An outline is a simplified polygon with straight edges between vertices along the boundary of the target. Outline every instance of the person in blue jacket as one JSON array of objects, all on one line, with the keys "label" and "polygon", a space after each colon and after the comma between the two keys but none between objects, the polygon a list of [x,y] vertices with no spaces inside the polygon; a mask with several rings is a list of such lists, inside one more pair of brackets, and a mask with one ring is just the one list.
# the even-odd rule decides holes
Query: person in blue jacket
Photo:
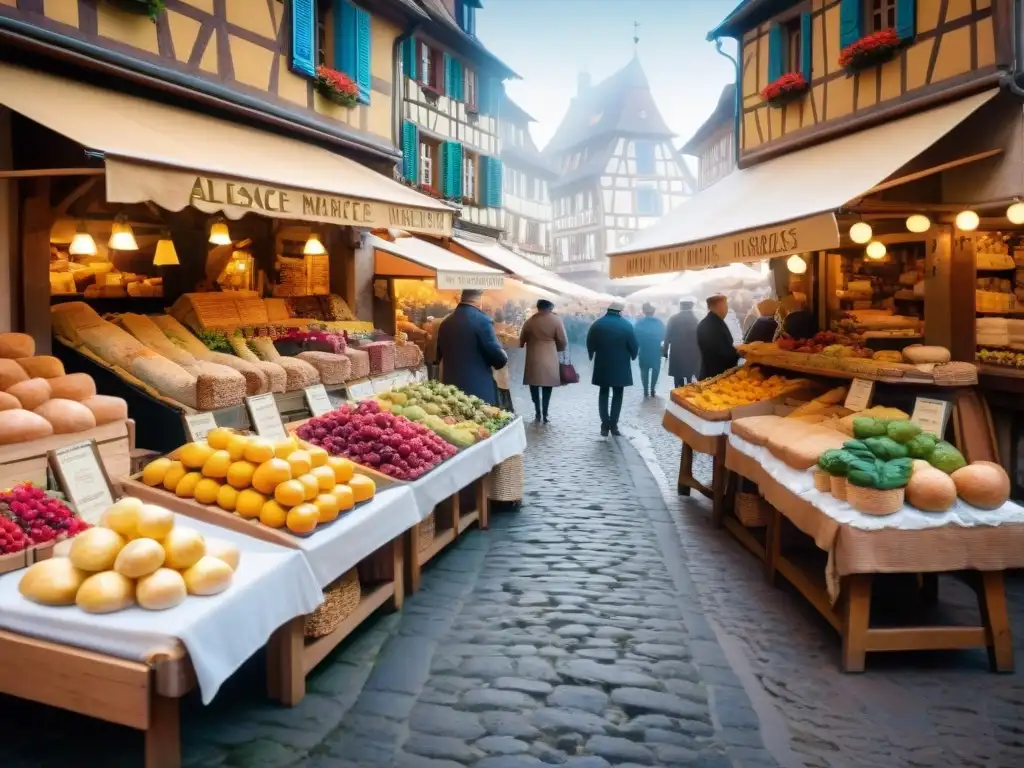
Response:
[{"label": "person in blue jacket", "polygon": [[[619,435],[618,422],[621,410],[624,388],[632,385],[632,360],[637,358],[639,349],[637,339],[632,325],[620,315],[625,305],[620,301],[615,301],[609,306],[606,314],[593,323],[587,335],[587,348],[589,357],[593,362],[592,384],[599,387],[599,412],[601,420],[601,436]],[[611,398],[611,405],[609,410],[609,394]]]},{"label": "person in blue jacket", "polygon": [[509,359],[495,333],[492,320],[480,309],[481,291],[466,290],[462,292],[460,302],[454,311],[442,321],[437,333],[437,359],[442,365],[441,379],[443,383],[453,385],[469,395],[475,395],[491,405],[498,405],[497,389],[492,370],[505,367]]},{"label": "person in blue jacket", "polygon": [[661,366],[661,350],[666,331],[664,322],[655,316],[655,307],[649,303],[645,303],[642,308],[643,317],[635,322],[635,330],[639,348],[638,360],[641,377],[641,381],[644,391],[644,397],[654,396]]}]

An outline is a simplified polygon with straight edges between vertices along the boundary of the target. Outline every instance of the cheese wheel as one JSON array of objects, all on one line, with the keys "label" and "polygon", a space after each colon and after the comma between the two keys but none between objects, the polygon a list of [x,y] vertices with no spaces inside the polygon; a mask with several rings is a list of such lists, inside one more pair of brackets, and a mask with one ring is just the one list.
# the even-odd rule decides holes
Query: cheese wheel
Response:
[{"label": "cheese wheel", "polygon": [[28,599],[44,605],[55,606],[73,605],[78,590],[89,574],[75,567],[68,558],[54,557],[34,564],[26,570],[19,583],[19,592]]},{"label": "cheese wheel", "polygon": [[36,377],[20,382],[7,388],[6,392],[18,399],[23,409],[33,411],[52,397],[52,390],[46,379]]},{"label": "cheese wheel", "polygon": [[69,434],[86,431],[95,428],[96,421],[92,411],[80,403],[72,400],[60,399],[52,399],[43,403],[35,409],[35,413],[43,417],[52,425],[55,434]]},{"label": "cheese wheel", "polygon": [[53,398],[61,398],[80,402],[97,395],[95,382],[92,377],[84,373],[72,373],[48,380],[50,385]]},{"label": "cheese wheel", "polygon": [[139,579],[136,585],[136,599],[140,607],[149,610],[163,610],[178,606],[187,596],[187,591],[184,579],[180,573],[169,568],[159,568],[154,572]]},{"label": "cheese wheel", "polygon": [[6,390],[10,387],[20,382],[26,381],[30,378],[23,368],[17,364],[14,360],[0,359],[0,390]]},{"label": "cheese wheel", "polygon": [[43,355],[39,356],[18,358],[16,361],[26,372],[31,377],[39,377],[47,379],[51,379],[64,376],[65,370],[62,362],[58,358],[51,356]]},{"label": "cheese wheel", "polygon": [[0,445],[7,445],[39,439],[53,434],[53,427],[46,419],[30,411],[18,408],[9,410],[0,411]]},{"label": "cheese wheel", "polygon": [[84,581],[78,590],[75,601],[79,608],[86,612],[99,614],[115,612],[131,606],[135,601],[135,585],[133,580],[113,570],[107,570],[90,576]]},{"label": "cheese wheel", "polygon": [[35,353],[35,341],[31,336],[21,333],[0,333],[0,358],[10,359],[14,359],[33,356]]},{"label": "cheese wheel", "polygon": [[125,421],[128,417],[128,409],[126,401],[118,397],[103,395],[95,395],[80,402],[92,412],[98,426],[120,421]]},{"label": "cheese wheel", "polygon": [[192,595],[205,596],[213,595],[223,591],[230,585],[233,574],[231,567],[225,561],[209,556],[205,556],[182,573],[188,593]]},{"label": "cheese wheel", "polygon": [[140,538],[129,542],[118,554],[114,563],[114,570],[130,578],[136,579],[152,573],[162,566],[165,559],[165,553],[163,548],[157,541],[147,538]]},{"label": "cheese wheel", "polygon": [[15,409],[20,409],[21,405],[17,398],[5,392],[0,392],[0,411],[3,411]]}]

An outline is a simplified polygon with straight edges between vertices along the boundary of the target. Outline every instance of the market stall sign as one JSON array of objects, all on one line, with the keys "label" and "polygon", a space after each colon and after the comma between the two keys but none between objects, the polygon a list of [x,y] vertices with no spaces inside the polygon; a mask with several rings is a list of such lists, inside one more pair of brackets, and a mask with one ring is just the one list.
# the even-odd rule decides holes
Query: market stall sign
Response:
[{"label": "market stall sign", "polygon": [[947,401],[918,397],[915,401],[915,405],[910,421],[920,427],[923,432],[934,434],[941,439],[944,437],[950,414],[951,404]]},{"label": "market stall sign", "polygon": [[245,401],[253,430],[261,437],[275,441],[287,439],[288,434],[281,417],[274,394],[265,394],[263,395],[246,397]]},{"label": "market stall sign", "polygon": [[853,379],[843,406],[849,410],[856,412],[864,411],[869,408],[874,389],[874,382],[862,379]]},{"label": "market stall sign", "polygon": [[[830,212],[795,221],[731,234],[690,243],[628,253],[614,254],[609,257],[609,274],[611,278],[621,278],[722,266],[734,263],[759,261],[776,257],[836,248],[841,243],[834,214]],[[685,204],[670,215],[685,216]]]},{"label": "market stall sign", "polygon": [[114,503],[115,495],[108,476],[103,465],[95,439],[76,443],[48,452],[48,462],[59,486],[73,506],[80,517],[91,523],[97,522],[102,513]]},{"label": "market stall sign", "polygon": [[308,408],[314,417],[329,413],[335,409],[325,388],[321,383],[304,389],[304,398]]},{"label": "market stall sign", "polygon": [[375,394],[373,382],[369,379],[364,379],[356,381],[348,382],[346,386],[348,399],[353,400],[358,400],[371,397]]},{"label": "market stall sign", "polygon": [[369,228],[393,228],[440,236],[450,236],[452,229],[452,213],[354,197],[346,197],[237,179],[199,175],[192,172],[158,168],[108,160],[106,177],[107,199],[113,203],[138,203],[151,201],[168,210],[179,211],[190,205],[206,213],[221,213],[234,220],[250,213],[276,218]]},{"label": "market stall sign", "polygon": [[209,432],[216,428],[217,424],[213,412],[203,412],[205,413],[188,414],[183,416],[184,423],[187,435],[190,441],[203,441]]},{"label": "market stall sign", "polygon": [[504,275],[483,273],[468,272],[464,273],[456,272],[446,272],[438,271],[436,277],[437,290],[500,290],[504,288]]}]

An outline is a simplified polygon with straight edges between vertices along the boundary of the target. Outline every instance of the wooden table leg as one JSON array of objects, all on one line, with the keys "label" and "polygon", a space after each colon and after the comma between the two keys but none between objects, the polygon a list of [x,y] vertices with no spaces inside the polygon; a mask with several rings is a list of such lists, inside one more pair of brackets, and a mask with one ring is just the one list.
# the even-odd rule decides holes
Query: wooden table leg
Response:
[{"label": "wooden table leg", "polygon": [[990,665],[991,670],[997,672],[1012,672],[1014,668],[1014,653],[1008,616],[1003,571],[981,573],[981,589],[979,593],[979,599],[982,617],[985,628]]},{"label": "wooden table leg", "polygon": [[450,517],[450,525],[453,529],[455,538],[459,536],[459,523],[461,515],[461,491],[454,493],[449,499],[450,503],[450,510],[447,510]]},{"label": "wooden table leg", "polygon": [[151,696],[149,726],[145,733],[145,768],[180,768],[181,761],[179,711],[179,700],[165,697],[153,693]]},{"label": "wooden table leg", "polygon": [[679,474],[677,482],[677,491],[679,495],[685,496],[689,496],[692,483],[692,468],[693,452],[689,445],[685,444],[682,447],[680,462]]},{"label": "wooden table leg", "polygon": [[855,574],[844,578],[842,589],[845,595],[845,604],[843,614],[843,628],[842,667],[845,672],[863,672],[865,668],[867,634],[870,622],[870,615],[872,580],[872,574]]},{"label": "wooden table leg", "polygon": [[[420,532],[422,523],[417,523],[403,537],[406,543],[404,555],[404,561],[405,587],[411,595],[415,593],[420,589],[422,573],[419,551]],[[435,508],[435,526],[437,523],[437,508]]]},{"label": "wooden table leg", "polygon": [[724,507],[726,478],[728,472],[725,466],[725,444],[723,440],[713,457],[712,498],[712,513],[711,520],[713,528],[721,528],[723,516],[726,512]]},{"label": "wooden table leg", "polygon": [[392,576],[394,584],[394,593],[390,601],[390,607],[396,611],[401,609],[404,601],[404,560],[405,536],[400,536],[393,540],[390,545],[393,564],[392,567]]},{"label": "wooden table leg", "polygon": [[479,518],[478,525],[481,530],[486,530],[489,526],[489,498],[488,487],[489,475],[485,475],[477,481],[476,496],[476,505],[479,512]]},{"label": "wooden table leg", "polygon": [[777,587],[777,564],[781,554],[783,515],[778,509],[773,507],[768,519],[766,534],[764,573],[767,584]]},{"label": "wooden table leg", "polygon": [[296,706],[305,695],[305,678],[303,656],[305,644],[304,633],[305,617],[301,616],[287,622],[275,631],[268,646],[267,660],[268,666],[268,690],[270,696],[285,706]]}]

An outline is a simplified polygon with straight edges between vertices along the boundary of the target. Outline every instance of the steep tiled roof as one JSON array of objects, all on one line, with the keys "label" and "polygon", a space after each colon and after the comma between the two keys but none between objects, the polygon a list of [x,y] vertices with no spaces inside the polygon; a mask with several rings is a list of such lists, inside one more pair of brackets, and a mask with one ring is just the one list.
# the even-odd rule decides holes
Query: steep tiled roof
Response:
[{"label": "steep tiled roof", "polygon": [[483,58],[496,70],[496,74],[503,79],[518,78],[517,74],[488,49],[476,36],[466,33],[460,26],[442,0],[417,0],[437,26],[438,42],[450,44],[454,48],[468,55],[474,54]]},{"label": "steep tiled roof", "polygon": [[665,122],[654,101],[646,75],[638,58],[634,56],[626,66],[605,80],[573,98],[566,114],[551,140],[544,150],[544,154],[560,153],[589,142],[598,137],[616,135],[671,137],[675,135]]}]

